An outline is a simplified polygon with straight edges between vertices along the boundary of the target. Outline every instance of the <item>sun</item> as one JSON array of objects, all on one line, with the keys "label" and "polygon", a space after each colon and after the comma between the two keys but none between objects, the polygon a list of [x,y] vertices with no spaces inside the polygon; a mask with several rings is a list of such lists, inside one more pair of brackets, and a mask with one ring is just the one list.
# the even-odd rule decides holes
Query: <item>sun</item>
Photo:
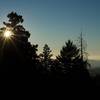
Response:
[{"label": "sun", "polygon": [[8,30],[7,29],[4,33],[4,37],[7,38],[11,38],[11,37],[13,34],[13,32]]}]

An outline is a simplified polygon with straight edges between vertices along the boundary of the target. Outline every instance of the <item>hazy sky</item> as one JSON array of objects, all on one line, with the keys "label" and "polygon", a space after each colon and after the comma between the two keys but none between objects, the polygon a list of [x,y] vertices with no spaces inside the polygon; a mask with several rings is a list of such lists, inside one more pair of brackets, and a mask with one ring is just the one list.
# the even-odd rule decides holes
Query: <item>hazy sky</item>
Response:
[{"label": "hazy sky", "polygon": [[89,54],[89,58],[94,59],[100,59],[100,0],[0,0],[0,27],[2,27],[2,22],[5,20],[7,20],[6,17],[7,14],[12,11],[16,11],[19,14],[23,15],[24,21],[25,19],[24,24],[25,28],[30,31],[31,35],[30,41],[35,44],[39,44],[39,51],[41,51],[41,50],[45,43],[46,43],[50,46],[53,51],[53,52],[56,56],[59,52],[59,51],[64,44],[68,39],[71,39],[75,41],[75,43],[79,36],[81,31],[83,32],[83,35],[88,44],[87,49]]}]

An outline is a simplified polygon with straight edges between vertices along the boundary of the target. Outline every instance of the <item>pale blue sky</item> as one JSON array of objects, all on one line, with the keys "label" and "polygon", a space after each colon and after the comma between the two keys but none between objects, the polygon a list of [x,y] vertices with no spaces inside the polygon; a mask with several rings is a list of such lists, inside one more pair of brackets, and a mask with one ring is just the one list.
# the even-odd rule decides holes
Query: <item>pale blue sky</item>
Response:
[{"label": "pale blue sky", "polygon": [[89,58],[94,59],[100,59],[100,45],[99,47],[100,39],[100,0],[0,0],[0,28],[2,25],[2,23],[5,19],[6,21],[6,16],[9,12],[14,11],[15,11],[19,14],[23,15],[24,20],[24,25],[26,28],[26,29],[30,31],[31,35],[30,41],[33,43],[38,44],[39,44],[39,51],[41,51],[41,50],[45,43],[46,43],[50,46],[53,51],[53,52],[56,56],[59,52],[59,51],[64,43],[66,41],[69,39],[76,41],[81,31],[83,31],[83,34],[88,44],[88,52],[90,56]]}]

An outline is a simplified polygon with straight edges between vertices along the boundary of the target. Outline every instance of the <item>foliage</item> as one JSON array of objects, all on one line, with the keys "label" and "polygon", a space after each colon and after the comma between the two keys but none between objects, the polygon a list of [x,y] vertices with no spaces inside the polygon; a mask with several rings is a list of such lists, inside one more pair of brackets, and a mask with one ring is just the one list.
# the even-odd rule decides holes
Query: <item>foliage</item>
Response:
[{"label": "foliage", "polygon": [[[38,57],[37,53],[38,49],[38,45],[31,44],[28,40],[30,36],[30,33],[24,28],[22,24],[23,22],[24,21],[22,16],[14,12],[12,12],[7,15],[8,19],[9,19],[7,23],[5,21],[4,23],[5,27],[2,27],[0,30],[0,72],[31,72],[33,73],[33,77],[37,79],[53,79],[66,80],[70,81],[71,80],[88,80],[90,79],[88,69],[87,71],[88,62],[87,60],[83,60],[80,54],[80,49],[78,49],[76,45],[70,40],[68,40],[62,48],[60,52],[60,55],[57,56],[56,59],[52,59],[52,55],[53,56],[51,53],[52,51],[50,48],[46,43],[43,48],[43,51]],[[8,39],[5,38],[3,34],[8,29],[13,32],[13,35]]]},{"label": "foliage", "polygon": [[40,56],[41,65],[43,66],[44,70],[46,70],[50,71],[52,65],[52,61],[51,57],[54,56],[50,53],[52,52],[50,48],[46,43],[43,48],[43,53],[42,53],[38,56]]},{"label": "foliage", "polygon": [[[6,27],[1,28],[0,33],[1,33],[0,42],[1,42],[0,47],[1,47],[0,49],[2,56],[0,56],[3,61],[0,62],[5,65],[7,70],[12,71],[31,71],[32,69],[32,59],[34,62],[35,64],[35,60],[33,60],[36,57],[37,45],[35,46],[36,45],[31,45],[30,41],[29,43],[28,40],[29,36],[30,38],[30,33],[27,31],[25,29],[22,25],[19,24],[24,22],[23,17],[14,12],[12,12],[7,15],[7,16],[9,20],[8,19],[8,23],[4,22],[4,24]],[[13,32],[13,35],[9,38],[11,39],[5,39],[5,37],[3,37],[3,35],[5,31],[6,30],[8,29]],[[4,62],[6,62],[6,66],[5,64]],[[7,65],[8,63],[9,67]]]},{"label": "foliage", "polygon": [[88,63],[86,59],[85,61],[81,58],[80,51],[72,41],[68,40],[69,41],[65,43],[65,46],[63,46],[61,52],[60,50],[60,54],[57,58],[57,59],[61,65],[61,67],[63,67],[64,72],[69,75],[70,75],[70,77],[74,79],[77,78],[82,79],[80,78],[84,79],[81,77],[89,77],[89,74],[87,68]]}]

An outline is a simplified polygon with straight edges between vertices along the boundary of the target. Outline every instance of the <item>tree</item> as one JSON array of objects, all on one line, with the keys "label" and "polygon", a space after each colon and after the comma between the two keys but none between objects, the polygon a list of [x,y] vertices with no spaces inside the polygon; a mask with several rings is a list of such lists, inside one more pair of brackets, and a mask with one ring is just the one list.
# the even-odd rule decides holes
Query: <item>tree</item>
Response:
[{"label": "tree", "polygon": [[[33,61],[36,61],[31,59],[35,59],[36,55],[37,47],[37,45],[33,45],[32,47],[31,43],[28,40],[30,36],[30,33],[27,31],[26,30],[20,23],[24,23],[22,22],[24,21],[22,16],[17,14],[18,13],[12,12],[7,15],[7,16],[9,20],[8,19],[8,23],[4,22],[5,27],[1,28],[0,31],[0,44],[1,42],[0,47],[0,63],[2,67],[2,70],[13,71],[18,71],[16,72],[23,71],[31,71],[32,69],[32,60],[34,64],[35,62]],[[11,36],[7,37],[4,36],[5,33],[9,35],[8,32],[12,33]],[[4,66],[6,66],[5,68],[4,70]]]},{"label": "tree", "polygon": [[68,42],[65,43],[65,46],[63,46],[61,52],[60,50],[60,54],[57,58],[60,63],[67,69],[70,69],[74,63],[74,60],[77,58],[79,58],[79,49],[77,49],[76,45],[73,44],[73,41],[72,43],[69,39]]},{"label": "tree", "polygon": [[43,53],[40,54],[40,57],[43,68],[47,70],[50,70],[51,66],[52,59],[50,58],[54,55],[51,54],[52,51],[51,51],[49,46],[46,44],[45,44],[43,48]]},{"label": "tree", "polygon": [[72,41],[68,40],[69,41],[65,43],[65,46],[63,46],[61,52],[60,50],[60,54],[57,58],[57,59],[61,65],[63,67],[65,67],[63,69],[66,74],[71,75],[70,77],[73,77],[73,79],[82,79],[88,77],[89,77],[89,72],[88,74],[87,66],[88,62],[83,60],[81,57],[80,52],[80,48],[79,50],[75,44],[74,45]]},{"label": "tree", "polygon": [[39,57],[36,52],[38,51],[37,47],[38,49],[38,45],[32,45],[32,50],[31,48],[32,52],[31,50],[32,59],[32,63],[33,67],[32,65],[32,71],[36,72],[34,71],[38,70],[39,64],[40,66],[39,61]]}]

